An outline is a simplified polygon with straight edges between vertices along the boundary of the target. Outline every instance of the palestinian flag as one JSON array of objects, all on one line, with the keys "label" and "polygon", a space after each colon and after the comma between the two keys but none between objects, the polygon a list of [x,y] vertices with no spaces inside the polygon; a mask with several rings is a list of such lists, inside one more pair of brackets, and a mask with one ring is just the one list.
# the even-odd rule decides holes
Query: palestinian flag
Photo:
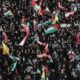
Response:
[{"label": "palestinian flag", "polygon": [[59,21],[59,19],[57,15],[56,16],[48,21],[44,22],[45,23],[38,24],[38,27],[42,26],[47,27],[53,24],[57,24],[55,23]]},{"label": "palestinian flag", "polygon": [[66,12],[65,15],[66,18],[74,14],[75,12],[76,11],[72,11],[70,12]]},{"label": "palestinian flag", "polygon": [[50,20],[45,22],[37,25],[39,26],[37,27],[44,26],[46,27],[52,24],[52,21]]},{"label": "palestinian flag", "polygon": [[46,30],[45,29],[45,34],[48,35],[48,34],[56,32],[58,29],[58,25],[56,24],[54,25],[52,26],[54,27],[51,27]]},{"label": "palestinian flag", "polygon": [[19,46],[24,46],[25,43],[28,36],[27,36],[25,37],[24,38],[20,43]]},{"label": "palestinian flag", "polygon": [[43,26],[48,26],[52,24],[52,21],[48,20],[50,21],[46,21],[44,24],[43,22]]},{"label": "palestinian flag", "polygon": [[28,35],[29,35],[29,27],[30,23],[29,22],[25,23],[27,22],[24,22],[20,25],[22,26],[22,30],[27,33],[25,34]]},{"label": "palestinian flag", "polygon": [[38,44],[44,46],[46,46],[46,43],[45,43],[38,41],[37,42]]},{"label": "palestinian flag", "polygon": [[30,23],[29,25],[29,22],[22,22],[21,26],[28,27],[29,27]]},{"label": "palestinian flag", "polygon": [[41,6],[43,2],[43,0],[40,0],[39,5]]},{"label": "palestinian flag", "polygon": [[61,5],[59,1],[58,4],[59,9],[64,10],[66,10],[66,8],[62,6]]},{"label": "palestinian flag", "polygon": [[9,55],[9,57],[13,62],[21,60],[19,58],[12,55]]},{"label": "palestinian flag", "polygon": [[29,27],[30,23],[26,21],[26,18],[22,18],[21,22],[22,30],[25,32],[27,33],[25,34],[29,33]]},{"label": "palestinian flag", "polygon": [[43,11],[44,10],[40,9],[39,8],[38,15],[42,15]]},{"label": "palestinian flag", "polygon": [[29,34],[29,27],[30,23],[29,22],[25,22],[25,20],[24,20],[21,25],[22,27],[22,29],[25,33],[26,31],[26,37],[24,37],[24,38],[20,43],[19,45],[22,46],[24,45]]},{"label": "palestinian flag", "polygon": [[46,12],[50,12],[49,8],[47,6],[45,9]]},{"label": "palestinian flag", "polygon": [[13,14],[10,10],[6,12],[4,12],[4,16],[13,16]]},{"label": "palestinian flag", "polygon": [[42,15],[43,11],[41,8],[41,7],[43,0],[40,0],[39,4],[40,8],[39,7],[38,15]]},{"label": "palestinian flag", "polygon": [[36,1],[32,0],[32,5],[34,9],[34,10],[39,11],[40,7],[37,5]]}]

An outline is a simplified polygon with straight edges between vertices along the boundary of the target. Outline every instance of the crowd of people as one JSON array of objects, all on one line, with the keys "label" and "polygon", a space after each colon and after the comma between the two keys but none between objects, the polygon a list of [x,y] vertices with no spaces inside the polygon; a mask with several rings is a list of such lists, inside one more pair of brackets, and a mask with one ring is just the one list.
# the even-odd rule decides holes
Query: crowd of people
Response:
[{"label": "crowd of people", "polygon": [[[0,80],[80,80],[80,24],[79,17],[80,19],[80,11],[79,7],[72,7],[72,4],[79,4],[79,0],[0,0]],[[3,47],[7,46],[6,47],[6,48]]]}]

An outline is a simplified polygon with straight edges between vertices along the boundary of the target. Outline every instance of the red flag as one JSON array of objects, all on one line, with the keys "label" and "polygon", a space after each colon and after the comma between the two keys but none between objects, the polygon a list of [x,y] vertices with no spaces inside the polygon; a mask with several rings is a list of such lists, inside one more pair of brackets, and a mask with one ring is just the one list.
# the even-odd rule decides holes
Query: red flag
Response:
[{"label": "red flag", "polygon": [[37,42],[38,44],[44,46],[46,46],[46,43],[45,43],[38,41]]},{"label": "red flag", "polygon": [[8,37],[5,32],[2,33],[3,37],[3,42],[6,42],[8,39]]},{"label": "red flag", "polygon": [[36,6],[36,2],[33,0],[32,1],[32,6]]},{"label": "red flag", "polygon": [[22,18],[21,23],[22,21],[22,23],[26,21],[26,18]]},{"label": "red flag", "polygon": [[59,9],[66,10],[66,8],[62,6],[61,5],[59,1],[58,4]]},{"label": "red flag", "polygon": [[47,65],[45,69],[46,75],[48,75],[49,69]]},{"label": "red flag", "polygon": [[39,6],[40,5],[41,6],[43,2],[43,0],[40,0]]},{"label": "red flag", "polygon": [[53,26],[57,31],[59,29],[59,25],[58,24],[54,24]]},{"label": "red flag", "polygon": [[37,57],[39,58],[43,58],[47,55],[45,54],[38,54]]},{"label": "red flag", "polygon": [[29,28],[22,26],[22,29],[25,33],[26,31],[26,35],[29,35]]},{"label": "red flag", "polygon": [[45,53],[41,54],[38,54],[37,56],[38,58],[42,58],[46,57],[50,59],[51,59],[51,56]]},{"label": "red flag", "polygon": [[45,47],[44,52],[43,54],[38,54],[37,57],[40,58],[44,58],[45,57],[51,59],[51,58],[50,54],[46,54],[49,53],[48,48],[48,43]]},{"label": "red flag", "polygon": [[79,46],[80,44],[80,33],[78,33],[77,36],[77,42]]},{"label": "red flag", "polygon": [[42,15],[43,11],[44,10],[40,9],[39,8],[38,15]]}]

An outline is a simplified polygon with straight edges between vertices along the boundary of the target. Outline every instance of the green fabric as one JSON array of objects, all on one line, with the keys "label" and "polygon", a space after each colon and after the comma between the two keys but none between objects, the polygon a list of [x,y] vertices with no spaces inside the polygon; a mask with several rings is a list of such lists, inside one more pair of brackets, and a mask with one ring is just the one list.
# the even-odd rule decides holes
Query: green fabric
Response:
[{"label": "green fabric", "polygon": [[43,27],[44,25],[45,27],[51,25],[52,23],[52,21],[45,21],[47,22],[43,23]]},{"label": "green fabric", "polygon": [[12,69],[10,70],[13,71],[14,71],[17,65],[17,63],[16,61],[13,65]]},{"label": "green fabric", "polygon": [[52,33],[56,32],[57,30],[52,27],[48,28],[45,32],[46,35]]},{"label": "green fabric", "polygon": [[46,21],[46,22],[39,24],[38,27],[42,26],[47,27],[52,24],[52,21]]}]

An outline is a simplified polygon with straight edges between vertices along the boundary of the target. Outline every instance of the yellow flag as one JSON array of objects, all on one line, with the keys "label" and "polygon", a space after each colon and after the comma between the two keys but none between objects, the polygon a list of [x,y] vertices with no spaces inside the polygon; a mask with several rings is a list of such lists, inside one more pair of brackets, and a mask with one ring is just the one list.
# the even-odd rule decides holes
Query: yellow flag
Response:
[{"label": "yellow flag", "polygon": [[3,44],[3,55],[9,55],[9,49],[5,43],[1,43]]},{"label": "yellow flag", "polygon": [[54,25],[57,21],[58,22],[59,19],[57,15],[56,15],[54,20],[53,21]]},{"label": "yellow flag", "polygon": [[45,70],[44,69],[41,76],[41,80],[47,80],[44,78],[46,78],[45,74]]}]

